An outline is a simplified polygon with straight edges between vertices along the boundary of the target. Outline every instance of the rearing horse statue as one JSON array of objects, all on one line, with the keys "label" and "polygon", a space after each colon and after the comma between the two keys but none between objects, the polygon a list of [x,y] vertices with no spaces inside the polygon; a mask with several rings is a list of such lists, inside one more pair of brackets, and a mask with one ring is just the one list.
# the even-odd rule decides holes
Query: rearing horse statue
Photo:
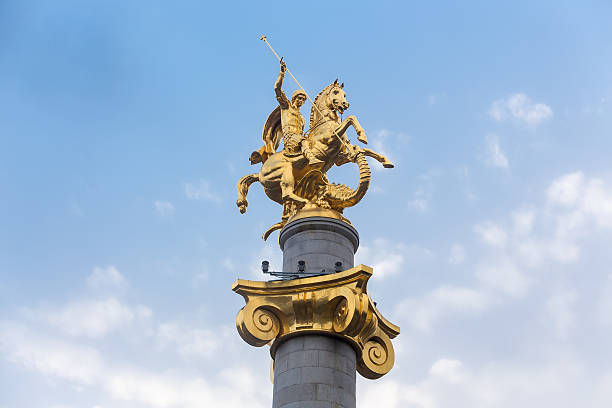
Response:
[{"label": "rearing horse statue", "polygon": [[[321,91],[315,98],[310,117],[310,130],[302,142],[302,151],[309,149],[309,154],[317,159],[315,165],[304,154],[288,155],[281,151],[268,156],[258,173],[245,175],[238,181],[238,199],[236,203],[241,213],[245,213],[248,205],[246,197],[251,184],[259,180],[268,198],[284,206],[282,220],[269,228],[263,236],[264,240],[275,230],[283,227],[289,218],[305,207],[317,207],[333,209],[341,213],[344,208],[357,204],[365,194],[369,185],[370,171],[364,156],[371,156],[388,168],[395,167],[386,157],[371,150],[350,144],[345,133],[351,125],[355,130],[361,143],[367,143],[366,133],[353,114],[342,121],[339,116],[349,107],[342,85],[336,80]],[[357,163],[360,170],[360,182],[357,190],[353,190],[346,186],[330,183],[325,174],[334,164],[339,166],[351,162]]]}]

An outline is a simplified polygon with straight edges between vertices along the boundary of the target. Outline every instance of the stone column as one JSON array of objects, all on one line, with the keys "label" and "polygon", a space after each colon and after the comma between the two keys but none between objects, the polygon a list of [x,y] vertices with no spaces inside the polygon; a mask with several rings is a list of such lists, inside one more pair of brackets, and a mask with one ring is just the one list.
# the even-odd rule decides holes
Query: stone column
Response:
[{"label": "stone column", "polygon": [[[313,335],[303,335],[288,339],[277,347],[274,359],[274,379],[273,408],[355,408],[356,356],[350,344],[340,339],[329,336]],[[315,216],[294,220],[285,226],[279,234],[279,244],[283,254],[283,271],[291,272],[296,271],[299,260],[305,261],[305,276],[316,273],[325,274],[335,273],[336,269],[345,270],[354,267],[354,256],[359,244],[359,236],[355,228],[341,220],[325,217]]]},{"label": "stone column", "polygon": [[316,335],[303,335],[288,339],[276,349],[274,373],[273,408],[356,408],[355,392],[356,376],[356,354],[352,347],[345,341],[328,336]]},{"label": "stone column", "polygon": [[279,244],[283,254],[283,272],[296,272],[298,261],[305,260],[305,272],[312,274],[317,273],[327,274],[336,272],[336,261],[341,263],[340,270],[351,269],[354,265],[354,255],[359,245],[359,236],[355,228],[343,221],[326,217],[317,216],[294,220],[286,225],[281,231],[279,237]]},{"label": "stone column", "polygon": [[[297,271],[297,261],[306,261],[305,273],[294,279],[265,282],[238,280],[233,284],[233,290],[244,297],[246,303],[236,317],[236,327],[241,337],[249,344],[258,347],[270,345],[270,354],[274,361],[274,381],[273,408],[356,408],[355,383],[356,372],[369,379],[379,378],[391,370],[394,362],[394,352],[391,339],[399,334],[399,328],[385,319],[367,293],[367,282],[373,273],[372,269],[364,265],[354,266],[354,255],[359,243],[357,231],[346,221],[339,217],[310,216],[291,220],[280,233],[279,242],[283,252],[284,273]],[[335,272],[337,261],[342,263],[341,271]]]}]

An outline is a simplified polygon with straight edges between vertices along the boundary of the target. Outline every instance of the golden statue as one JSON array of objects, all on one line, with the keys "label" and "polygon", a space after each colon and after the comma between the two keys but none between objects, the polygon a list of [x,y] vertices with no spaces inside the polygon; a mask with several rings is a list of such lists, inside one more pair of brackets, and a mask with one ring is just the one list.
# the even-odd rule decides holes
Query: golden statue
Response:
[{"label": "golden statue", "polygon": [[[340,117],[349,107],[343,85],[336,80],[321,91],[312,102],[310,118],[310,129],[304,134],[304,119],[299,111],[308,96],[303,90],[295,91],[290,101],[281,88],[287,67],[280,58],[281,69],[274,87],[279,105],[269,116],[264,126],[262,136],[264,145],[250,156],[251,164],[263,163],[259,173],[243,176],[238,183],[238,199],[236,203],[241,213],[245,212],[248,205],[246,197],[251,184],[259,180],[268,198],[284,206],[281,221],[271,226],[263,235],[264,240],[274,231],[283,227],[291,217],[295,216],[299,211],[318,208],[338,212],[337,217],[346,220],[341,215],[344,208],[353,206],[361,200],[368,189],[371,175],[365,156],[373,157],[387,168],[395,167],[387,158],[369,149],[350,144],[345,132],[352,126],[358,135],[357,140],[365,144],[367,141],[365,132],[353,114],[342,121]],[[354,190],[345,185],[330,183],[325,173],[334,165],[339,166],[350,162],[356,163],[360,169],[359,186]],[[277,152],[282,138],[283,150]]]}]

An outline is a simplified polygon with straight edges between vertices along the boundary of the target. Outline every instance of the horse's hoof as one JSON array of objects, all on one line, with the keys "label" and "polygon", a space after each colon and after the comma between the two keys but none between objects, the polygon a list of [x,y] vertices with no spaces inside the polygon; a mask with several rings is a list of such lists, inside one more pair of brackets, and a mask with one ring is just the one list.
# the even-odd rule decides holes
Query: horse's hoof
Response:
[{"label": "horse's hoof", "polygon": [[383,165],[384,168],[394,168],[394,164],[390,162],[384,162]]},{"label": "horse's hoof", "polygon": [[239,200],[235,203],[238,207],[241,214],[243,214],[245,213],[247,209],[248,203],[246,200]]}]

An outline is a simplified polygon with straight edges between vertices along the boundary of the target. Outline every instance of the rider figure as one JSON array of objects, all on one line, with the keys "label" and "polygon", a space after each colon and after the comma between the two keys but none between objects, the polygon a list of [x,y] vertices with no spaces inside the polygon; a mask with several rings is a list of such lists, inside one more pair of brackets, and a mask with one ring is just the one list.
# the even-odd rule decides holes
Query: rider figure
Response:
[{"label": "rider figure", "polygon": [[300,110],[306,99],[306,93],[302,90],[296,90],[292,95],[290,102],[282,89],[282,85],[286,70],[286,66],[285,62],[281,60],[281,66],[279,75],[275,84],[275,88],[276,97],[279,103],[281,120],[282,133],[284,145],[283,154],[288,157],[297,157],[303,153],[312,165],[324,163],[314,156],[308,147],[303,134],[305,122]]}]

